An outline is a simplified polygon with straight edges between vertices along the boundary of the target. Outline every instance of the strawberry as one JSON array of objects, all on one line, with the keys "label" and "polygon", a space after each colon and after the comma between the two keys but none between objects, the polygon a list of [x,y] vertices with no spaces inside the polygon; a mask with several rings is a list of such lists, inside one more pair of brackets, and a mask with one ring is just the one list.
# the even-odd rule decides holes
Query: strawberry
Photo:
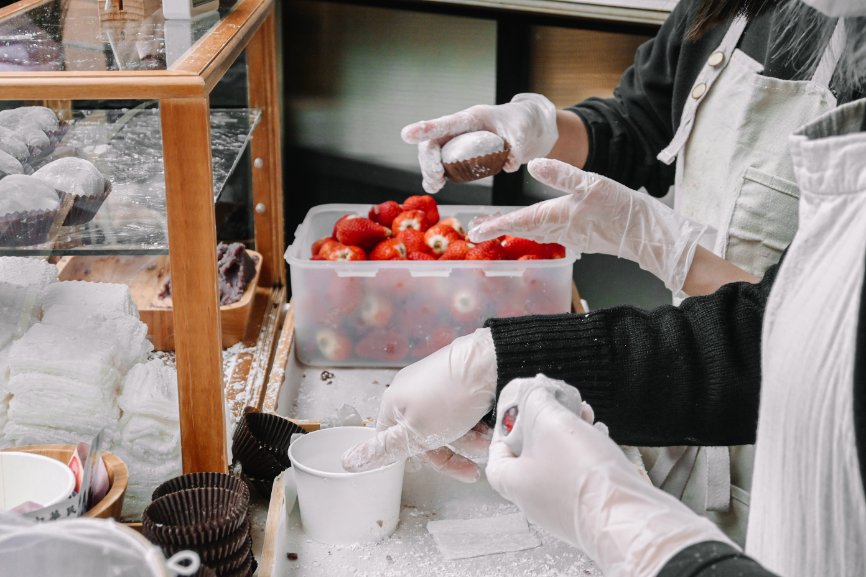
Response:
[{"label": "strawberry", "polygon": [[414,358],[419,359],[426,357],[451,343],[457,336],[453,328],[446,325],[441,325],[436,327],[428,334],[424,335],[415,341],[412,352]]},{"label": "strawberry", "polygon": [[417,260],[432,261],[439,260],[434,256],[426,252],[419,252],[410,252],[408,255],[408,260]]},{"label": "strawberry", "polygon": [[428,229],[424,234],[425,242],[432,252],[437,255],[442,255],[447,249],[450,243],[454,241],[461,240],[459,233],[453,228],[446,224],[439,223]]},{"label": "strawberry", "polygon": [[439,215],[437,203],[432,196],[426,195],[409,196],[403,203],[402,207],[404,211],[415,210],[421,210],[426,214],[428,227],[433,225],[439,222]]},{"label": "strawberry", "polygon": [[350,357],[353,349],[351,340],[344,334],[335,330],[326,328],[317,331],[315,338],[316,345],[320,353],[327,359],[331,361],[344,361]]},{"label": "strawberry", "polygon": [[322,247],[327,243],[332,242],[336,242],[336,240],[331,237],[325,237],[316,241],[312,244],[311,251],[311,256],[316,257],[319,253]]},{"label": "strawberry", "polygon": [[411,228],[421,232],[426,231],[430,226],[427,222],[426,217],[424,212],[419,210],[405,210],[395,217],[392,223],[392,230],[395,235],[406,229]]},{"label": "strawberry", "polygon": [[370,294],[364,298],[359,311],[360,318],[364,325],[371,327],[382,328],[388,325],[394,313],[394,308],[389,300]]},{"label": "strawberry", "polygon": [[349,219],[357,217],[361,215],[353,214],[346,214],[338,219],[334,226],[331,235],[332,238],[337,238],[337,229],[340,224]]},{"label": "strawberry", "polygon": [[448,246],[443,254],[441,255],[440,260],[465,260],[469,250],[475,246],[474,244],[463,240],[453,240]]},{"label": "strawberry", "polygon": [[536,254],[528,254],[519,257],[515,260],[542,260],[545,258]]},{"label": "strawberry", "polygon": [[335,226],[336,236],[337,240],[346,245],[355,246],[359,247],[365,250],[370,250],[380,242],[391,236],[391,231],[387,228],[364,217],[351,216],[347,218],[340,219]]},{"label": "strawberry", "polygon": [[466,255],[466,260],[503,260],[505,257],[505,252],[500,243],[497,239],[491,240],[476,244],[475,247],[469,250]]},{"label": "strawberry", "polygon": [[324,260],[335,261],[354,261],[367,260],[367,256],[363,249],[356,246],[348,246],[338,243],[336,243],[328,248],[327,252],[323,251],[319,256],[323,257]]},{"label": "strawberry", "polygon": [[401,241],[397,239],[388,239],[377,244],[370,254],[370,260],[404,260],[407,256],[407,250],[405,244]]},{"label": "strawberry", "polygon": [[460,222],[456,218],[452,217],[447,218],[443,219],[438,223],[440,224],[449,226],[455,230],[459,234],[461,239],[465,239],[466,235],[466,231]]},{"label": "strawberry", "polygon": [[537,242],[526,238],[516,237],[506,235],[500,244],[504,250],[507,259],[515,260],[527,255],[532,255],[544,257],[548,251],[546,245]]},{"label": "strawberry", "polygon": [[425,233],[412,228],[408,228],[396,234],[396,238],[403,242],[406,247],[409,254],[416,252],[430,253],[430,249],[425,242]]},{"label": "strawberry", "polygon": [[391,200],[373,206],[368,213],[368,218],[386,227],[390,228],[395,217],[403,211],[402,207],[396,202]]},{"label": "strawberry", "polygon": [[450,308],[452,318],[460,323],[469,323],[474,322],[480,324],[483,320],[482,315],[483,309],[481,300],[475,291],[466,289],[462,289],[455,292],[451,297]]},{"label": "strawberry", "polygon": [[396,332],[380,329],[372,331],[363,337],[355,346],[355,353],[360,357],[368,359],[390,363],[395,363],[403,359],[408,352],[409,347],[408,340],[401,334]]},{"label": "strawberry", "polygon": [[545,253],[544,257],[550,259],[556,259],[565,258],[566,254],[566,250],[564,246],[556,243],[548,243],[543,245],[545,249]]}]

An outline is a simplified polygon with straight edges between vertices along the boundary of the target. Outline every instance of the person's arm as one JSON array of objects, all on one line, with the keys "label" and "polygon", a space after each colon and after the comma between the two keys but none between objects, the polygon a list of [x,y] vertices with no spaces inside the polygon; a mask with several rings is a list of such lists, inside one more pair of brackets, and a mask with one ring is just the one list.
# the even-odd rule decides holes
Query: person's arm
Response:
[{"label": "person's arm", "polygon": [[513,379],[543,373],[577,387],[584,399],[594,408],[597,418],[609,425],[611,437],[620,444],[654,446],[691,444],[704,445],[735,445],[755,442],[760,388],[761,330],[765,305],[779,265],[770,269],[759,284],[729,283],[711,295],[686,299],[679,307],[664,306],[648,312],[627,305],[581,315],[570,314],[489,320],[486,325],[491,331],[496,350],[498,391]]},{"label": "person's arm", "polygon": [[681,291],[690,296],[701,296],[711,294],[726,284],[737,282],[758,283],[760,279],[732,263],[721,258],[702,246],[698,246],[695,251],[693,259]]},{"label": "person's arm", "polygon": [[[562,142],[558,142],[550,157],[571,163],[590,172],[598,173],[613,179],[631,188],[645,187],[654,196],[664,196],[674,181],[674,169],[656,160],[656,156],[672,139],[674,132],[674,87],[684,34],[688,24],[692,2],[684,1],[678,4],[655,37],[637,48],[634,64],[623,74],[612,98],[591,98],[567,109],[568,113],[578,116],[587,141],[580,143],[581,129],[566,122],[572,129],[561,133]],[[558,117],[558,127],[564,123]],[[581,151],[585,151],[582,162]]]},{"label": "person's arm", "polygon": [[682,550],[666,563],[659,573],[657,577],[776,577],[776,574],[771,572],[738,549],[728,544],[715,541],[705,541],[690,546]]}]

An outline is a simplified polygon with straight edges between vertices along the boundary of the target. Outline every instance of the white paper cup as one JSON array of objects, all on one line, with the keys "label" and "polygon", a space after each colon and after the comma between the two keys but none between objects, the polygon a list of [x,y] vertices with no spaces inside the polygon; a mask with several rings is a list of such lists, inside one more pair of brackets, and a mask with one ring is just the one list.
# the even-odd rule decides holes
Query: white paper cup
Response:
[{"label": "white paper cup", "polygon": [[381,540],[391,534],[396,528],[399,517],[405,462],[401,461],[381,468],[359,473],[346,472],[341,465],[342,454],[348,449],[372,437],[375,433],[374,429],[363,427],[337,427],[316,431],[302,436],[290,445],[289,454],[296,481],[300,514],[305,533],[315,540],[330,544],[348,544]]},{"label": "white paper cup", "polygon": [[75,481],[73,472],[64,463],[45,456],[19,452],[0,452],[0,511],[9,510],[31,500],[46,509],[67,499],[74,493]]}]

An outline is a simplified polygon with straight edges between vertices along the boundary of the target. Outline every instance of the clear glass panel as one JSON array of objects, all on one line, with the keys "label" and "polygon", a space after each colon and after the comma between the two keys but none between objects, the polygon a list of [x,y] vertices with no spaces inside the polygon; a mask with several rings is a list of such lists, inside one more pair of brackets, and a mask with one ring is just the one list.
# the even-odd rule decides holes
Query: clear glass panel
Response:
[{"label": "clear glass panel", "polygon": [[[49,0],[26,11],[10,17],[0,22],[0,72],[61,71],[164,70],[171,67],[196,42],[218,23],[232,8],[225,8],[192,21],[163,19],[160,0],[125,1],[125,12],[105,13],[103,0]],[[111,5],[119,5],[116,0]]]},{"label": "clear glass panel", "polygon": [[[0,247],[0,255],[125,254],[166,254],[168,250],[162,141],[160,134],[160,118],[158,109],[135,109],[129,110],[93,110],[76,112],[70,129],[53,155],[42,161],[47,163],[55,157],[72,155],[91,160],[112,182],[112,191],[91,222],[80,226],[62,227],[55,241],[36,247]],[[214,191],[214,198],[218,198],[228,178],[235,168],[260,118],[260,110],[211,110],[211,133]]]}]

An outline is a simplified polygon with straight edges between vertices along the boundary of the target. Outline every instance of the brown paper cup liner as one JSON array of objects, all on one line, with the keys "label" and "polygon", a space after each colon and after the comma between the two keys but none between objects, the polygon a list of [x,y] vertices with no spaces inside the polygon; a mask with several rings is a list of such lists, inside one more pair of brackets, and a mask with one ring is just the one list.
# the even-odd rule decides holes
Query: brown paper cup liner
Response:
[{"label": "brown paper cup liner", "polygon": [[251,576],[257,567],[257,563],[252,553],[250,553],[243,564],[237,569],[233,571],[227,572],[220,574],[217,570],[218,577],[247,577]]},{"label": "brown paper cup liner", "polygon": [[503,150],[498,152],[476,157],[461,161],[452,163],[443,163],[443,167],[447,176],[454,182],[459,183],[469,182],[477,180],[497,174],[501,171],[508,157],[510,150],[510,145],[506,142]]},{"label": "brown paper cup liner", "polygon": [[215,472],[199,472],[179,476],[164,482],[155,489],[152,495],[152,501],[165,495],[188,489],[203,488],[219,488],[243,494],[245,497],[244,501],[249,504],[249,489],[242,479],[236,476]]},{"label": "brown paper cup liner", "polygon": [[245,473],[255,477],[272,478],[291,465],[288,456],[288,448],[293,434],[303,434],[305,431],[287,419],[271,413],[245,412],[234,432],[232,449],[234,457],[240,461]]},{"label": "brown paper cup liner", "polygon": [[191,546],[187,545],[163,544],[161,547],[164,554],[168,557],[186,549],[192,549],[198,553],[203,563],[210,566],[214,563],[220,562],[242,550],[250,538],[250,523],[248,519],[241,525],[239,529],[222,539],[208,544]]},{"label": "brown paper cup liner", "polygon": [[206,545],[223,539],[238,530],[247,516],[248,506],[242,494],[218,488],[197,488],[184,490],[168,494],[152,502],[142,513],[142,532],[148,539],[161,545]]},{"label": "brown paper cup liner", "polygon": [[73,199],[73,204],[66,218],[63,223],[63,226],[72,226],[85,224],[89,222],[94,218],[102,204],[107,198],[111,192],[112,188],[111,182],[106,180],[104,191],[100,194],[92,195],[70,195]]},{"label": "brown paper cup liner", "polygon": [[191,577],[218,577],[214,570],[210,568],[203,564],[201,564],[199,570]]},{"label": "brown paper cup liner", "polygon": [[273,484],[276,477],[254,477],[249,475],[245,475],[246,481],[256,492],[259,496],[270,499],[273,488]]},{"label": "brown paper cup liner", "polygon": [[229,556],[209,562],[204,562],[207,566],[211,568],[219,575],[223,575],[239,569],[246,563],[248,558],[252,556],[252,540],[249,536],[243,543],[239,550]]},{"label": "brown paper cup liner", "polygon": [[55,224],[61,209],[47,210],[15,212],[0,216],[0,244],[13,247],[37,245],[48,242],[56,228]]}]

